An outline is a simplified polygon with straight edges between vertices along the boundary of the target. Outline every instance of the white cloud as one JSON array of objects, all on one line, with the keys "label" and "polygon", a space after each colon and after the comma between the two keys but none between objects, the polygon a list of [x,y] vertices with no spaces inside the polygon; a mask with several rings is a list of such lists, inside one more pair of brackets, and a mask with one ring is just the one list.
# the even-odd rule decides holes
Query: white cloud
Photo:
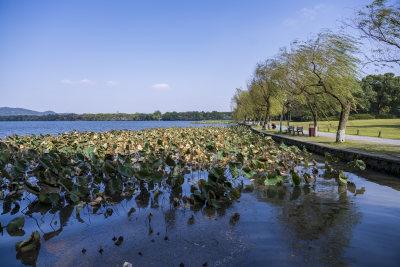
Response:
[{"label": "white cloud", "polygon": [[284,26],[285,25],[288,26],[292,26],[296,24],[297,22],[297,20],[290,18],[283,21]]},{"label": "white cloud", "polygon": [[168,84],[164,83],[158,83],[160,84],[156,84],[152,85],[152,88],[158,90],[162,91],[163,90],[169,90],[170,88],[170,86]]},{"label": "white cloud", "polygon": [[110,81],[112,80],[106,82],[107,87],[108,86],[114,86],[119,85],[119,82],[117,81]]},{"label": "white cloud", "polygon": [[311,8],[302,8],[300,11],[301,16],[304,18],[311,20],[315,20],[315,19],[317,15],[320,10],[325,8],[327,7],[323,4],[319,4]]},{"label": "white cloud", "polygon": [[66,79],[60,81],[60,83],[65,84],[71,85],[74,84],[91,85],[95,84],[94,83],[94,82],[88,79],[84,78],[85,79],[77,80],[77,81]]},{"label": "white cloud", "polygon": [[294,26],[303,22],[308,21],[313,21],[317,19],[317,17],[320,17],[325,15],[327,10],[332,8],[333,6],[332,5],[318,4],[310,8],[306,7],[300,9],[294,17],[285,19],[282,23],[285,26]]}]

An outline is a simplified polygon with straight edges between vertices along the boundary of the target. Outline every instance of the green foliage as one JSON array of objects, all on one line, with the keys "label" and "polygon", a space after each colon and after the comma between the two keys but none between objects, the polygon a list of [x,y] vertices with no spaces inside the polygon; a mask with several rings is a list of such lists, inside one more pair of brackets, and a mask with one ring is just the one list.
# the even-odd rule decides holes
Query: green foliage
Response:
[{"label": "green foliage", "polygon": [[40,247],[40,235],[38,231],[35,231],[26,239],[22,241],[18,242],[17,242],[15,246],[17,251],[21,253],[25,253],[35,251],[39,251]]},{"label": "green foliage", "polygon": [[339,184],[346,184],[348,183],[347,178],[347,177],[344,173],[340,172],[342,173],[339,173],[338,180],[339,180]]},{"label": "green foliage", "polygon": [[[217,208],[230,203],[240,197],[242,188],[238,179],[259,177],[272,172],[285,173],[292,166],[298,163],[297,156],[302,152],[294,147],[278,148],[272,140],[257,134],[242,126],[231,127],[173,128],[163,128],[138,131],[78,132],[74,132],[56,135],[8,136],[5,140],[0,142],[1,151],[0,158],[2,177],[9,181],[3,185],[5,192],[15,191],[15,185],[33,194],[41,204],[55,208],[67,204],[76,206],[76,214],[87,204],[97,208],[103,204],[116,202],[138,193],[137,201],[145,203],[152,189],[155,198],[161,191],[153,185],[166,186],[178,195],[186,180],[185,175],[198,170],[208,171],[208,179],[190,183],[192,195],[188,201],[192,204],[210,205]],[[15,213],[19,211],[18,196],[10,193],[5,196],[2,213]]]},{"label": "green foliage", "polygon": [[275,185],[285,182],[286,178],[280,175],[268,175],[266,179],[265,178],[264,183],[266,186]]},{"label": "green foliage", "polygon": [[362,101],[360,107],[361,111],[366,112],[372,114],[378,114],[377,118],[390,118],[385,116],[387,114],[395,114],[400,115],[400,76],[396,76],[392,73],[387,73],[382,75],[369,75],[362,79],[361,84],[363,92],[359,97]]},{"label": "green foliage", "polygon": [[372,52],[373,52],[372,57],[367,56],[367,63],[379,62],[385,65],[391,63],[400,64],[400,35],[399,31],[400,25],[400,5],[398,1],[393,1],[393,5],[390,5],[391,1],[385,0],[375,0],[364,8],[358,11],[357,15],[352,24],[358,29],[362,38],[372,41],[368,43],[369,46],[373,45]]},{"label": "green foliage", "polygon": [[21,230],[22,230],[23,227],[25,223],[25,219],[23,215],[20,216],[15,218],[11,220],[8,224],[6,228],[7,232],[11,235],[15,232]]},{"label": "green foliage", "polygon": [[203,112],[194,111],[188,112],[167,112],[163,114],[158,111],[151,114],[139,113],[132,114],[120,113],[108,113],[86,114],[76,114],[72,113],[68,114],[53,114],[40,116],[36,115],[24,115],[4,116],[0,116],[0,121],[157,121],[161,120],[166,121],[190,121],[213,120],[232,120],[232,112],[219,112],[215,111],[209,112]]},{"label": "green foliage", "polygon": [[290,51],[283,49],[277,58],[267,60],[261,64],[257,64],[253,77],[248,84],[248,91],[237,89],[232,101],[234,105],[233,115],[236,120],[249,119],[260,122],[264,118],[264,125],[269,126],[271,116],[281,114],[280,119],[283,120],[285,110],[290,113],[297,106],[308,108],[316,125],[320,113],[325,114],[340,111],[339,125],[337,135],[337,142],[344,142],[344,132],[350,111],[358,101],[356,96],[361,90],[360,85],[357,80],[359,60],[356,56],[359,51],[357,41],[349,35],[335,34],[329,31],[324,31],[305,42],[294,42]]},{"label": "green foliage", "polygon": [[377,117],[371,114],[352,114],[349,116],[349,120],[367,120],[374,119]]},{"label": "green foliage", "polygon": [[357,159],[355,160],[348,163],[348,164],[350,167],[357,168],[361,170],[365,170],[366,169],[366,165],[364,161]]}]

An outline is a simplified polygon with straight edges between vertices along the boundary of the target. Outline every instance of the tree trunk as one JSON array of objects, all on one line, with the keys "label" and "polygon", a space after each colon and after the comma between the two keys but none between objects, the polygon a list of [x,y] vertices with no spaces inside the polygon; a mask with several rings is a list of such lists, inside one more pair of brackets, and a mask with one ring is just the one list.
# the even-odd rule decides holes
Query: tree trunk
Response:
[{"label": "tree trunk", "polygon": [[345,142],[345,130],[348,120],[350,112],[351,106],[351,102],[347,101],[343,102],[345,103],[341,103],[341,111],[339,121],[339,123],[336,136],[336,142]]},{"label": "tree trunk", "polygon": [[314,116],[314,121],[313,119],[314,123],[314,127],[315,135],[316,137],[318,132],[317,116]]},{"label": "tree trunk", "polygon": [[264,130],[269,129],[268,124],[268,111],[266,111],[266,112],[263,124],[263,128],[262,129]]},{"label": "tree trunk", "polygon": [[282,128],[284,115],[284,106],[283,104],[282,111],[280,117],[280,132],[282,132]]},{"label": "tree trunk", "polygon": [[318,119],[318,111],[316,107],[315,106],[313,107],[311,103],[309,106],[309,107],[311,111],[313,118],[314,126],[315,136],[317,136]]},{"label": "tree trunk", "polygon": [[264,131],[266,129],[270,129],[269,125],[268,121],[269,123],[269,112],[268,107],[265,114],[264,122],[263,123],[263,127]]},{"label": "tree trunk", "polygon": [[265,118],[264,122],[263,129],[270,129],[270,123],[269,125],[270,117],[270,107],[271,109],[270,99],[268,99],[270,98],[266,99],[266,103]]}]

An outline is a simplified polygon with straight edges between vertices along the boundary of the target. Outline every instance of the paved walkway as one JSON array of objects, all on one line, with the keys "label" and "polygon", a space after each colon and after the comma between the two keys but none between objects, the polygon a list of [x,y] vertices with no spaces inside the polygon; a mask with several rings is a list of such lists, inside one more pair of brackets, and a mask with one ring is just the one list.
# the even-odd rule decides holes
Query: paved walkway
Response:
[{"label": "paved walkway", "polygon": [[[396,139],[389,139],[373,137],[364,136],[352,135],[347,135],[346,133],[346,139],[351,140],[355,140],[367,142],[373,142],[377,143],[395,145],[399,145],[400,147],[400,140]],[[331,137],[335,138],[336,137],[336,133],[320,132],[318,132],[318,136]],[[308,130],[304,130],[304,134],[307,135],[308,135]],[[286,127],[282,127],[285,129],[286,131]]]}]

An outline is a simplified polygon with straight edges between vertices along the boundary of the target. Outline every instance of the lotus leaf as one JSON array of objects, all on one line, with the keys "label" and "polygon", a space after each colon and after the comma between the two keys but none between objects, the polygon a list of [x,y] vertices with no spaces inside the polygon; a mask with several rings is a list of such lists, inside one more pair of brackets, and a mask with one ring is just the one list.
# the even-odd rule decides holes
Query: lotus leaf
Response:
[{"label": "lotus leaf", "polygon": [[16,243],[15,248],[16,246],[16,250],[22,253],[25,253],[30,251],[39,250],[40,248],[40,234],[37,232],[39,231],[35,231],[26,239],[20,242]]},{"label": "lotus leaf", "polygon": [[20,216],[15,218],[11,220],[8,224],[6,228],[7,232],[10,234],[22,229],[25,223],[25,219],[23,215]]}]

